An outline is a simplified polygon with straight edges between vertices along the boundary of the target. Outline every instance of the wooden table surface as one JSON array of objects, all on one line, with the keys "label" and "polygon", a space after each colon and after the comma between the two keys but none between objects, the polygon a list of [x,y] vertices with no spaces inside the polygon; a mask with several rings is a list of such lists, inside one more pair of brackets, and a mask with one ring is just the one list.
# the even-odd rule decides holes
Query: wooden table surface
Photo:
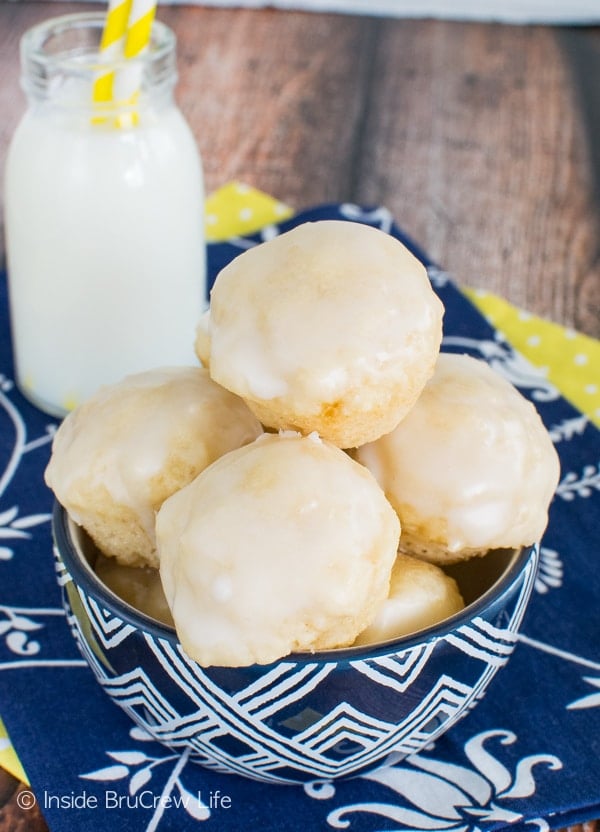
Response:
[{"label": "wooden table surface", "polygon": [[[575,29],[434,21],[399,20],[275,11],[160,7],[158,17],[177,32],[180,80],[176,94],[203,154],[208,191],[236,178],[273,194],[297,208],[331,200],[386,205],[404,229],[461,283],[491,289],[523,308],[600,337],[600,96],[600,29]],[[18,39],[29,26],[49,16],[94,7],[75,3],[0,3],[0,167],[3,171],[8,143],[25,104],[19,86]],[[0,811],[0,831],[18,829],[13,813],[16,784],[3,786],[5,805]]]}]

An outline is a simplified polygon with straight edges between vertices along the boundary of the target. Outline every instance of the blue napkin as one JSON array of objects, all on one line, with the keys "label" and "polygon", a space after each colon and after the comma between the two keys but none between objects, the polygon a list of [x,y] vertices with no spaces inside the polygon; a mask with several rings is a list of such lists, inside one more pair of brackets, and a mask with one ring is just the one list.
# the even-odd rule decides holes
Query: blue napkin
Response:
[{"label": "blue napkin", "polygon": [[554,828],[600,817],[600,433],[495,332],[438,267],[398,229],[385,209],[332,204],[308,210],[277,227],[269,227],[256,236],[208,246],[210,281],[242,249],[302,222],[323,219],[358,221],[380,227],[398,237],[424,262],[446,309],[444,348],[485,358],[536,404],[561,456],[562,472],[542,550],[542,559],[533,597],[512,659],[492,682],[484,700],[432,747],[395,765],[349,781],[317,782],[304,786],[275,786],[206,771],[154,742],[108,699],[83,661],[67,627],[54,574],[49,519],[53,497],[42,482],[56,424],[21,397],[14,384],[4,274],[0,278],[0,710],[52,832],[93,830],[215,830],[226,832],[258,827],[279,832],[313,829],[388,830],[446,830],[460,832]]}]

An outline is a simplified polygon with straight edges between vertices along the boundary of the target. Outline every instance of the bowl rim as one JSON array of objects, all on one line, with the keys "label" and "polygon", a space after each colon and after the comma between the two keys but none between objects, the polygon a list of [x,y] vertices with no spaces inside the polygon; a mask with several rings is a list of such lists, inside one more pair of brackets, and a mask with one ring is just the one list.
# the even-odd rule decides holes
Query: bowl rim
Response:
[{"label": "bowl rim", "polygon": [[[484,593],[458,612],[438,623],[403,637],[373,644],[352,646],[325,650],[291,653],[269,664],[248,666],[267,668],[284,661],[305,663],[310,662],[324,664],[340,661],[360,661],[398,653],[424,643],[436,641],[454,632],[468,624],[484,610],[497,604],[520,578],[524,567],[531,557],[539,558],[539,544],[535,543],[515,550],[513,556],[500,576]],[[80,529],[60,503],[55,499],[52,514],[52,528],[55,548],[59,557],[73,582],[125,623],[150,634],[155,638],[169,641],[175,647],[182,649],[175,628],[162,623],[131,606],[105,585],[98,577],[71,538],[71,528]]]}]

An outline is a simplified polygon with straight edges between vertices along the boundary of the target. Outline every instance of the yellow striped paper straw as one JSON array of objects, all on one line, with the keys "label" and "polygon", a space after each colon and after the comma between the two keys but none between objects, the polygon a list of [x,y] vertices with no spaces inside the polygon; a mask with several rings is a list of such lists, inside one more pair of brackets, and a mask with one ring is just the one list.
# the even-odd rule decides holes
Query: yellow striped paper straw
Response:
[{"label": "yellow striped paper straw", "polygon": [[[100,57],[102,61],[113,61],[121,59],[132,62],[131,67],[124,66],[116,72],[112,70],[100,74],[94,85],[93,99],[97,104],[112,102],[120,106],[134,106],[138,96],[142,77],[142,65],[134,60],[143,54],[150,42],[151,32],[156,10],[156,0],[110,0],[100,47]],[[138,114],[132,110],[117,117],[115,124],[120,127],[130,126],[138,122]]]},{"label": "yellow striped paper straw", "polygon": [[[123,50],[125,61],[132,61],[132,65],[119,71],[113,85],[113,100],[133,106],[138,98],[143,69],[141,64],[135,60],[147,50],[150,40],[152,27],[156,10],[156,0],[131,0],[131,6]],[[120,117],[120,125],[137,123],[138,117],[134,111]]]},{"label": "yellow striped paper straw", "polygon": [[124,50],[124,55],[126,59],[136,58],[146,50],[150,41],[151,32],[156,10],[156,2],[153,0],[132,0],[131,9],[129,15],[125,45]]},{"label": "yellow striped paper straw", "polygon": [[[100,59],[102,63],[109,63],[120,59],[124,56],[125,37],[132,4],[132,0],[109,0],[100,46]],[[93,90],[93,101],[98,104],[105,104],[114,100],[114,89],[115,73],[114,69],[100,72],[94,83]]]}]

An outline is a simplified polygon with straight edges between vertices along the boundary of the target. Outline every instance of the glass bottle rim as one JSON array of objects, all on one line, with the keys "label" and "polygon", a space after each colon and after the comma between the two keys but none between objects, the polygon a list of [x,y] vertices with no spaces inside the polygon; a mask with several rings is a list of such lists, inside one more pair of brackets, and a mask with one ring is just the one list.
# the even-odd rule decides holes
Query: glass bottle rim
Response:
[{"label": "glass bottle rim", "polygon": [[[54,93],[67,78],[93,79],[105,73],[129,73],[140,79],[140,88],[148,92],[158,93],[162,90],[166,95],[177,81],[176,53],[176,37],[172,29],[157,20],[153,21],[150,40],[147,48],[137,56],[129,58],[113,54],[115,50],[99,51],[105,20],[105,13],[94,12],[77,12],[47,19],[31,27],[21,37],[21,58],[22,86],[28,97],[37,100],[44,100],[49,96],[53,98]],[[108,102],[107,108],[120,107],[120,102],[114,103]]]},{"label": "glass bottle rim", "polygon": [[[158,20],[153,21],[149,48],[135,58],[106,58],[99,53],[100,40],[104,26],[105,16],[103,12],[76,12],[50,18],[34,25],[24,33],[21,39],[21,52],[41,65],[54,66],[58,65],[65,70],[71,69],[79,71],[84,68],[96,71],[100,69],[120,69],[136,63],[145,63],[159,61],[175,48],[175,33],[165,24]],[[97,34],[97,43],[94,48],[90,47],[76,46],[67,51],[58,51],[54,53],[47,51],[48,45],[53,38],[57,38],[69,31],[82,31],[86,29]]]},{"label": "glass bottle rim", "polygon": [[[157,20],[153,22],[149,48],[134,58],[100,56],[99,47],[105,20],[105,14],[101,12],[81,12],[62,15],[47,19],[29,28],[21,37],[21,54],[22,66],[25,73],[33,69],[45,76],[57,71],[82,73],[124,69],[137,64],[146,67],[159,64],[175,52],[176,40],[174,32],[163,23]],[[70,49],[54,52],[48,51],[49,44],[69,32],[82,33],[86,30],[97,35],[97,43],[86,46],[74,44]]]}]

